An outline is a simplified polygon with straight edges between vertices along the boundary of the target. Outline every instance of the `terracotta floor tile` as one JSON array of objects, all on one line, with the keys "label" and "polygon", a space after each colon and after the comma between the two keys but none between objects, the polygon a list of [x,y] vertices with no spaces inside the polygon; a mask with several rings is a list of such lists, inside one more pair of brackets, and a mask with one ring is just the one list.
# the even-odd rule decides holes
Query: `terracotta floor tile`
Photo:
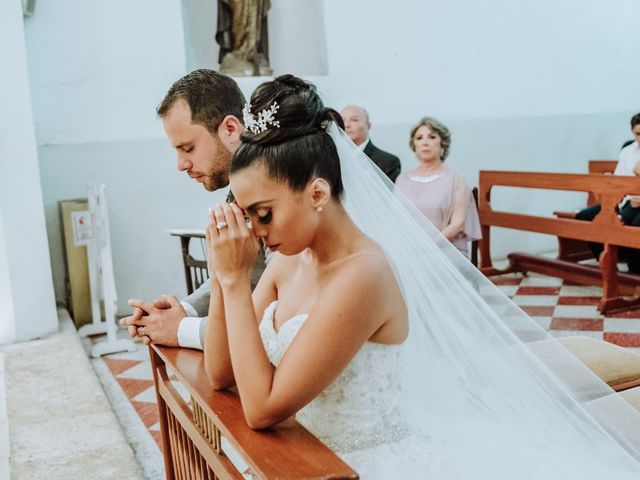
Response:
[{"label": "terracotta floor tile", "polygon": [[116,379],[120,385],[128,399],[134,397],[140,393],[153,386],[153,380],[131,379],[116,377]]},{"label": "terracotta floor tile", "polygon": [[133,360],[125,360],[109,358],[110,357],[106,356],[102,358],[108,367],[112,374],[115,376],[142,362]]},{"label": "terracotta floor tile", "polygon": [[635,348],[640,347],[640,333],[622,333],[604,332],[604,340],[625,347],[633,347]]},{"label": "terracotta floor tile", "polygon": [[540,316],[549,317],[553,316],[554,311],[555,307],[553,306],[521,306],[522,310],[526,313],[531,316]]},{"label": "terracotta floor tile", "polygon": [[597,305],[601,297],[591,296],[560,296],[558,299],[558,305]]},{"label": "terracotta floor tile", "polygon": [[597,331],[602,331],[603,329],[604,319],[573,318],[557,317],[552,319],[550,326],[550,329],[555,330],[564,330]]},{"label": "terracotta floor tile", "polygon": [[133,401],[131,403],[137,412],[146,427],[148,428],[155,424],[159,422],[158,405],[154,403],[150,403]]},{"label": "terracotta floor tile", "polygon": [[516,293],[518,295],[557,295],[560,291],[561,286],[520,286]]}]

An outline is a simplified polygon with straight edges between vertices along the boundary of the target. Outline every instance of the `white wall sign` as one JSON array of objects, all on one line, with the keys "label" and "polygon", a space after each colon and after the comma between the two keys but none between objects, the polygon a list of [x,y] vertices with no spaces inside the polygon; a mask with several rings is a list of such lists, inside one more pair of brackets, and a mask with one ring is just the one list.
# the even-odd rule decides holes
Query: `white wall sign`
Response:
[{"label": "white wall sign", "polygon": [[93,237],[91,217],[89,210],[83,210],[81,211],[76,211],[72,212],[73,233],[74,239],[74,244],[77,246],[86,246],[89,239]]}]

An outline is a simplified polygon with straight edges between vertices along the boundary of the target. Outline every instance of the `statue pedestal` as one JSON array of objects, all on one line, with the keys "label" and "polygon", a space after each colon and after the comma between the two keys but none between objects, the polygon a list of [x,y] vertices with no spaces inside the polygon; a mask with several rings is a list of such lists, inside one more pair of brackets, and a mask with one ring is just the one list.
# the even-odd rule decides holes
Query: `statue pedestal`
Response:
[{"label": "statue pedestal", "polygon": [[220,73],[233,77],[269,76],[271,76],[273,72],[268,63],[264,55],[259,55],[255,62],[243,59],[240,58],[233,53],[227,53],[220,65]]}]

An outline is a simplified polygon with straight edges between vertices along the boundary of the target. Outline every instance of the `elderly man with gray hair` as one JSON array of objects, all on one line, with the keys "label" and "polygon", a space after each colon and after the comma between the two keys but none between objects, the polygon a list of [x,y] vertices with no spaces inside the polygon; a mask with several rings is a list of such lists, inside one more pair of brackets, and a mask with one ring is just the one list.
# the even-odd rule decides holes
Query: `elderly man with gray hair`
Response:
[{"label": "elderly man with gray hair", "polygon": [[361,148],[366,155],[380,168],[393,183],[400,173],[401,169],[400,160],[395,156],[376,147],[371,141],[369,137],[369,132],[371,125],[368,112],[361,106],[351,105],[344,108],[341,113],[345,126],[345,130],[347,134],[354,143]]}]

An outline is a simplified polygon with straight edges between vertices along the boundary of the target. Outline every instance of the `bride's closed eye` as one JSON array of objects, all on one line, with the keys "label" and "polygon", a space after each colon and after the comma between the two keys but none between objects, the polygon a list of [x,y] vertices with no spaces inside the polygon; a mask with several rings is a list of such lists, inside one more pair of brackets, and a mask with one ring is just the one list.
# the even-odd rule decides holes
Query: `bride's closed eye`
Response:
[{"label": "bride's closed eye", "polygon": [[257,218],[259,223],[265,225],[271,222],[272,218],[272,212],[273,211],[269,210],[265,213],[257,212]]}]

